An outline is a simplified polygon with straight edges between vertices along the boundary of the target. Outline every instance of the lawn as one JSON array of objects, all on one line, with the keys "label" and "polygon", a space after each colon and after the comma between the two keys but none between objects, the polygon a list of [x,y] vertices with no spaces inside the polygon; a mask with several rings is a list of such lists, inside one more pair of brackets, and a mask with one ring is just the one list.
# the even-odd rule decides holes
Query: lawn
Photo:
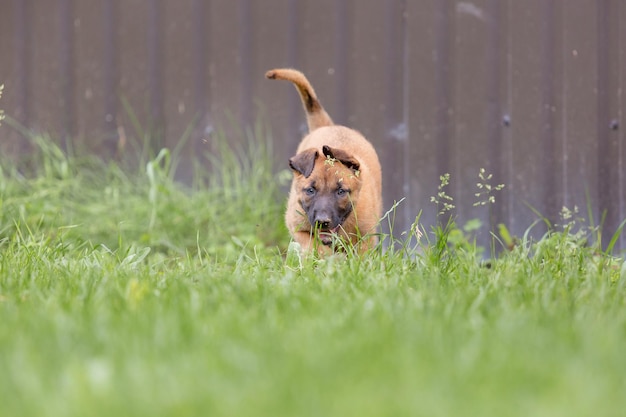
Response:
[{"label": "lawn", "polygon": [[271,150],[261,146],[235,153],[223,148],[208,170],[200,167],[193,183],[185,187],[171,179],[177,157],[166,151],[133,169],[91,158],[68,157],[44,138],[35,138],[38,152],[25,171],[4,160],[0,173],[0,404],[1,416],[303,416],[623,416],[626,409],[626,264],[623,259],[605,254],[572,227],[556,228],[537,241],[522,235],[512,251],[504,251],[489,263],[458,228],[423,226],[424,235],[418,243],[415,233],[397,237],[396,250],[377,250],[362,257],[349,254],[323,259],[302,258],[288,248],[289,240],[282,222],[284,172],[272,173]]}]

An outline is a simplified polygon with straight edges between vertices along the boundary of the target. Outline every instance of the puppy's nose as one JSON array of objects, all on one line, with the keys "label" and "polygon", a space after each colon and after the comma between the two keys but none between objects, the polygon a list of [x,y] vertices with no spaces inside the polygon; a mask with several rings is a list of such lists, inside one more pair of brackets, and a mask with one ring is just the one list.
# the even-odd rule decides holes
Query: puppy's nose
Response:
[{"label": "puppy's nose", "polygon": [[329,218],[317,218],[316,221],[317,226],[321,228],[322,229],[328,229],[330,225],[331,221]]}]

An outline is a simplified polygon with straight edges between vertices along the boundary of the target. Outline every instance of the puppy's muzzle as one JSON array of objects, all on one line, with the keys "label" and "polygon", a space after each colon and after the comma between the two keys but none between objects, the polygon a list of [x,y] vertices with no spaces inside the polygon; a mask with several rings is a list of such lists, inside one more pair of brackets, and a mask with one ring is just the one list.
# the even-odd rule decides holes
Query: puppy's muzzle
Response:
[{"label": "puppy's muzzle", "polygon": [[313,206],[309,214],[309,220],[312,225],[317,228],[326,231],[339,225],[341,220],[332,206],[332,201],[330,201],[326,198],[320,198]]},{"label": "puppy's muzzle", "polygon": [[310,221],[317,231],[319,240],[323,245],[330,246],[333,240],[333,235],[337,234],[342,225],[343,221],[345,221],[345,217],[341,217],[325,210],[315,211],[311,217]]},{"label": "puppy's muzzle", "polygon": [[331,219],[327,217],[318,217],[315,221],[315,226],[320,229],[323,230],[329,230],[331,227]]},{"label": "puppy's muzzle", "polygon": [[339,223],[332,227],[332,222],[322,220],[315,223],[316,228],[318,232],[318,238],[322,244],[328,246],[332,245],[333,237],[338,231],[341,225]]},{"label": "puppy's muzzle", "polygon": [[315,210],[309,220],[316,230],[317,230],[318,236],[322,244],[328,246],[332,244],[332,235],[337,231],[339,224],[338,219],[334,219],[331,213],[326,210]]}]

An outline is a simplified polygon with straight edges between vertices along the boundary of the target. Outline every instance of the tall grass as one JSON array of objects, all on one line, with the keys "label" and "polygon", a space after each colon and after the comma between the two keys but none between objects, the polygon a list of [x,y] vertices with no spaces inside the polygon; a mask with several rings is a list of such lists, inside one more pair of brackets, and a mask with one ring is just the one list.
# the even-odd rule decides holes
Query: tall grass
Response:
[{"label": "tall grass", "polygon": [[626,407],[626,287],[626,263],[583,243],[571,229],[555,229],[537,241],[526,235],[487,265],[472,239],[451,222],[427,230],[417,221],[405,236],[384,236],[395,244],[360,257],[349,253],[324,259],[304,258],[287,249],[288,238],[282,225],[283,197],[275,180],[268,147],[233,151],[224,144],[206,174],[200,168],[192,187],[174,182],[172,154],[164,150],[133,174],[115,164],[65,154],[44,138],[35,139],[39,150],[33,171],[26,173],[4,160],[0,179],[0,409],[3,415],[72,416],[147,415],[346,416],[558,416],[621,415]]},{"label": "tall grass", "polygon": [[[134,245],[146,246],[157,252],[183,254],[200,247],[210,253],[227,250],[235,250],[243,245],[274,247],[285,240],[286,232],[281,220],[282,194],[271,164],[271,148],[259,144],[246,151],[245,158],[228,148],[224,138],[218,138],[220,148],[218,156],[204,156],[196,161],[198,165],[192,187],[175,181],[175,162],[169,149],[162,149],[155,158],[141,164],[139,173],[130,173],[113,162],[106,163],[95,157],[80,157],[64,152],[46,136],[32,136],[36,151],[28,165],[32,167],[25,173],[9,161],[3,161],[0,173],[0,191],[2,199],[2,211],[0,215],[0,239],[6,239],[18,233],[22,236],[54,238],[61,235],[63,239],[104,246],[114,251]],[[202,169],[202,165],[212,165],[212,170]]]}]

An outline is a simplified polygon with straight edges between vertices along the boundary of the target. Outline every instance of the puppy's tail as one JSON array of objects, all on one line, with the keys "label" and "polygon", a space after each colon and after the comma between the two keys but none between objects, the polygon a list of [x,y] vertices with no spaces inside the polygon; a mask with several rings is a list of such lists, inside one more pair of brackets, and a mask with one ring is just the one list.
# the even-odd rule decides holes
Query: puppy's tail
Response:
[{"label": "puppy's tail", "polygon": [[267,79],[277,79],[290,81],[294,84],[300,95],[305,112],[307,116],[307,122],[310,132],[322,126],[330,126],[334,124],[332,120],[322,106],[317,97],[313,88],[302,72],[292,69],[275,69],[268,71],[265,75]]}]

